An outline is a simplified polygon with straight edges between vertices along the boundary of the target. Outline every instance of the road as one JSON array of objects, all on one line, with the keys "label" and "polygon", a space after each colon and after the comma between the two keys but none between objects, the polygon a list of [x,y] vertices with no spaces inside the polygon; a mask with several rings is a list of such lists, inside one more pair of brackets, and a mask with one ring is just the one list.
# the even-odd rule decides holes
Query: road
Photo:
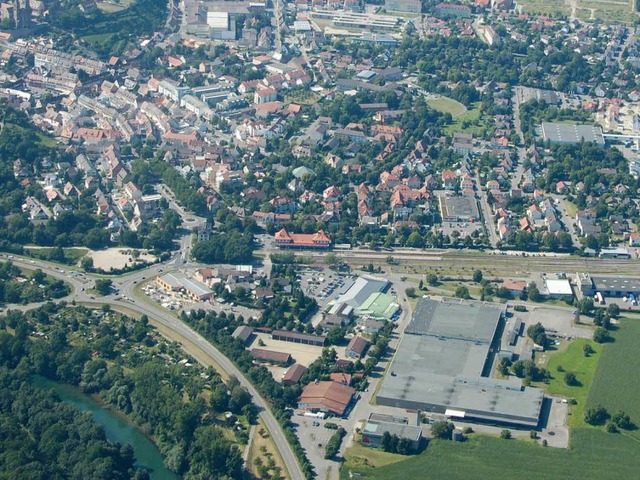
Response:
[{"label": "road", "polygon": [[96,299],[86,291],[94,283],[90,275],[77,273],[73,275],[69,272],[47,262],[31,260],[12,256],[11,261],[17,266],[29,269],[40,268],[44,273],[67,282],[74,288],[73,293],[61,300],[80,302],[98,307],[107,302],[115,310],[134,311],[148,316],[150,320],[162,326],[165,333],[171,340],[180,342],[180,338],[186,339],[199,347],[213,364],[222,368],[227,375],[237,377],[241,385],[248,390],[260,412],[260,416],[268,429],[290,475],[293,480],[301,480],[305,478],[295,455],[284,435],[282,428],[270,410],[266,401],[233,363],[195,331],[165,310],[135,298],[134,293],[135,285],[146,277],[151,277],[167,268],[166,265],[155,265],[146,269],[112,279],[115,288],[121,290],[122,298],[116,299],[109,297],[103,299]]},{"label": "road", "polygon": [[497,246],[499,239],[496,229],[497,226],[490,206],[487,199],[487,192],[480,187],[481,185],[479,175],[476,171],[475,181],[480,201],[480,203],[482,214],[490,243],[493,249]]}]

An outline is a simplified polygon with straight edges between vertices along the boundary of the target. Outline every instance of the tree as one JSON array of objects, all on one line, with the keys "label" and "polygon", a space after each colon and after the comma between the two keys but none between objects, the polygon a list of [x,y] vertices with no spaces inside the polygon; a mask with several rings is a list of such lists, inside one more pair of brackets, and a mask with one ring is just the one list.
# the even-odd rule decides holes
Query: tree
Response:
[{"label": "tree", "polygon": [[586,343],[588,344],[584,344],[583,349],[583,353],[585,357],[588,357],[594,353],[596,353],[591,345],[591,344]]},{"label": "tree", "polygon": [[511,431],[507,429],[505,429],[501,431],[500,436],[503,439],[511,439],[512,437]]},{"label": "tree", "polygon": [[427,275],[427,283],[431,286],[437,286],[439,283],[438,276],[434,274],[431,274]]},{"label": "tree", "polygon": [[406,295],[410,298],[414,298],[418,295],[416,295],[416,290],[414,287],[410,287],[405,290]]},{"label": "tree", "polygon": [[564,376],[564,381],[567,386],[576,386],[580,384],[574,372],[566,372]]},{"label": "tree", "polygon": [[579,313],[583,315],[589,315],[593,314],[595,308],[593,300],[591,297],[584,297],[578,301],[577,308]]},{"label": "tree", "polygon": [[592,425],[601,425],[605,423],[610,416],[606,409],[600,405],[595,406],[597,407],[590,408],[585,411],[584,416],[586,422]]},{"label": "tree", "polygon": [[511,365],[511,361],[507,360],[508,359],[504,359],[499,362],[498,367],[497,367],[500,374],[504,376],[508,376],[509,374],[509,368]]},{"label": "tree", "polygon": [[618,411],[611,416],[611,422],[621,429],[628,430],[634,428],[634,424],[632,423],[630,418],[627,414],[622,411]]},{"label": "tree", "polygon": [[324,263],[329,266],[334,266],[339,263],[339,259],[338,256],[334,253],[329,253],[325,256],[324,261]]},{"label": "tree", "polygon": [[471,297],[468,289],[466,286],[460,285],[462,286],[458,286],[455,292],[455,297],[465,299],[470,299]]},{"label": "tree", "polygon": [[481,282],[483,278],[483,274],[481,270],[475,270],[473,273],[472,278],[473,282],[478,283],[480,283]]},{"label": "tree", "polygon": [[90,271],[93,270],[94,266],[93,258],[89,256],[86,256],[82,258],[81,263],[81,268],[86,271]]},{"label": "tree", "polygon": [[607,308],[607,312],[611,318],[616,318],[619,316],[620,312],[620,308],[617,304],[613,303],[610,303]]},{"label": "tree", "polygon": [[447,440],[451,440],[453,431],[455,427],[452,422],[443,421],[439,421],[431,424],[431,433],[432,437]]},{"label": "tree", "polygon": [[95,283],[94,289],[100,294],[105,296],[110,294],[111,293],[112,285],[112,280],[108,279],[98,279]]},{"label": "tree", "polygon": [[542,324],[538,322],[538,323],[534,325],[530,325],[527,330],[527,335],[533,340],[535,344],[539,345],[545,349],[548,345],[548,338],[546,334],[546,330]]},{"label": "tree", "polygon": [[528,299],[534,302],[538,302],[541,301],[541,296],[538,288],[535,282],[531,282],[528,286]]},{"label": "tree", "polygon": [[593,339],[596,343],[600,343],[600,344],[608,342],[610,340],[610,336],[608,331],[603,327],[596,327],[593,334]]}]

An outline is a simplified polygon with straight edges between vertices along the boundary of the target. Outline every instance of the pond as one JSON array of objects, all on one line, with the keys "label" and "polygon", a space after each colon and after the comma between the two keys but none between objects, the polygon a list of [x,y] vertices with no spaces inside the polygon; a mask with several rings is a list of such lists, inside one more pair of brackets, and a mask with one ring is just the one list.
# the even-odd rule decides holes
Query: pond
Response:
[{"label": "pond", "polygon": [[71,385],[63,384],[53,381],[41,376],[33,376],[33,383],[35,387],[47,390],[53,389],[64,402],[72,405],[82,411],[91,412],[95,421],[104,428],[108,440],[122,444],[132,445],[138,466],[146,468],[150,473],[151,480],[178,480],[179,476],[170,471],[164,466],[163,457],[155,444],[138,429],[135,425],[85,394],[79,389]]}]

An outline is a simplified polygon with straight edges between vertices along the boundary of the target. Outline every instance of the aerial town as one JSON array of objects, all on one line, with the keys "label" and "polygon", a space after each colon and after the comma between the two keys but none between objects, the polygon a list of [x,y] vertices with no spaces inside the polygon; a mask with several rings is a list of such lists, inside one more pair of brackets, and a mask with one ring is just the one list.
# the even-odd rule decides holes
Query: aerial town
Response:
[{"label": "aerial town", "polygon": [[[640,333],[640,71],[640,3],[628,0],[453,0],[449,3],[429,0],[10,0],[0,5],[0,366],[2,449],[15,453],[0,468],[6,478],[28,478],[29,458],[36,458],[43,479],[57,472],[104,472],[100,478],[173,479],[227,478],[250,479],[453,478],[624,478],[638,472],[640,362],[635,352]],[[70,407],[91,413],[92,437],[102,453],[69,460],[50,438],[75,450],[81,415]],[[54,411],[66,432],[23,416],[25,409]],[[40,433],[24,442],[3,440],[32,431]],[[127,433],[113,434],[115,419],[128,425]],[[102,404],[114,416],[110,421],[95,413]]]}]

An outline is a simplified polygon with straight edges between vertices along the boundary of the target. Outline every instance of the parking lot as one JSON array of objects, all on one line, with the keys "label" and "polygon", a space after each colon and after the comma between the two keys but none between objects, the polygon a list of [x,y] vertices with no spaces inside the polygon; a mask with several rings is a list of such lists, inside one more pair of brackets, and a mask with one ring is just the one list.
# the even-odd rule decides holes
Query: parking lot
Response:
[{"label": "parking lot", "polygon": [[319,269],[303,269],[298,274],[299,280],[306,294],[314,296],[320,306],[321,310],[334,299],[347,290],[353,284],[354,280],[349,276],[341,273],[337,273],[329,269],[317,270]]},{"label": "parking lot", "polygon": [[460,238],[464,238],[472,234],[477,231],[479,234],[482,233],[482,229],[483,225],[481,222],[469,223],[471,222],[443,222],[441,226],[436,230],[442,232],[443,235],[451,237],[454,231],[456,231],[460,234]]},{"label": "parking lot", "polygon": [[324,459],[325,447],[330,438],[335,432],[335,430],[323,427],[328,421],[340,425],[343,420],[331,418],[326,420],[306,417],[302,416],[298,412],[290,419],[296,430],[301,443],[306,449],[307,456],[312,464],[317,467],[317,478],[328,478],[328,469],[333,472],[339,471],[340,464],[334,461]]}]

